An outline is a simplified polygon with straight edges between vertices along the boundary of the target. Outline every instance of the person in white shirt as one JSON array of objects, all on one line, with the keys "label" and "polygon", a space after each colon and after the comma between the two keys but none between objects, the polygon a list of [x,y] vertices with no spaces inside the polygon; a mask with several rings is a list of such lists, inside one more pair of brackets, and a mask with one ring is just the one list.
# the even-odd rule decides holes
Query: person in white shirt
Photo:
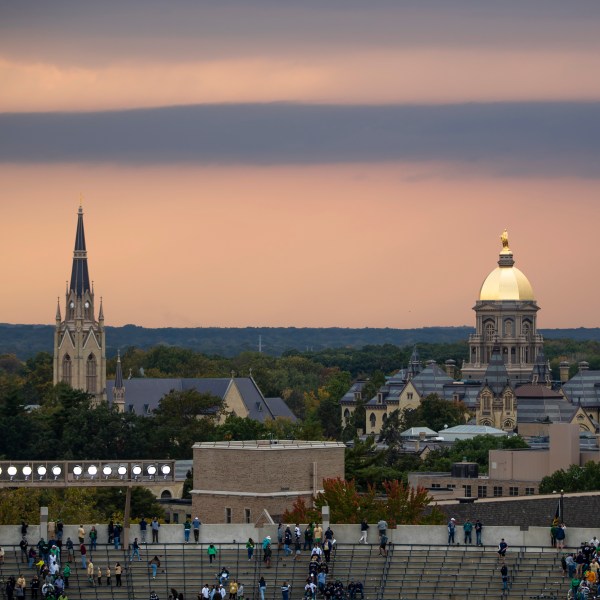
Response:
[{"label": "person in white shirt", "polygon": [[210,596],[210,588],[207,586],[209,585],[205,583],[205,584],[201,591],[202,598],[208,600]]},{"label": "person in white shirt", "polygon": [[589,541],[589,545],[594,546],[592,547],[597,548],[600,544],[600,540],[595,536]]}]

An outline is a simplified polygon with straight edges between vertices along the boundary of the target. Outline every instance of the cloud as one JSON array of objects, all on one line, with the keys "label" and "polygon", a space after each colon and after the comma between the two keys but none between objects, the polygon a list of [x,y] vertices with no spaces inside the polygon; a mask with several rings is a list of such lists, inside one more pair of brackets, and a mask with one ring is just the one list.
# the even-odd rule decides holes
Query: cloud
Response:
[{"label": "cloud", "polygon": [[259,165],[406,162],[448,162],[498,174],[600,177],[600,103],[533,103],[462,104],[435,106],[362,106],[274,104],[207,105],[90,113],[40,113],[0,114],[0,163],[210,164],[236,164]]}]

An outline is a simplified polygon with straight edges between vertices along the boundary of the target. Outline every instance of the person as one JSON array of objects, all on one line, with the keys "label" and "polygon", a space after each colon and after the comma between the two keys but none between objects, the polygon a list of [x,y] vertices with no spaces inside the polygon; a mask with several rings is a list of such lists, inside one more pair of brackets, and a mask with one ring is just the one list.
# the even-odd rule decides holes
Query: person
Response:
[{"label": "person", "polygon": [[386,520],[382,519],[378,522],[377,526],[378,532],[379,537],[386,534],[388,526]]},{"label": "person", "polygon": [[272,554],[271,543],[271,537],[267,535],[263,541],[263,560],[266,568],[271,568],[271,558]]},{"label": "person", "polygon": [[455,528],[456,522],[455,518],[451,518],[447,525],[448,535],[448,544],[454,544],[455,542]]},{"label": "person", "polygon": [[504,561],[508,545],[503,537],[501,541],[498,546],[498,551],[497,551],[499,558],[503,563]]},{"label": "person", "polygon": [[108,524],[107,530],[108,532],[108,544],[113,544],[114,538],[114,522],[112,518],[111,518]]},{"label": "person", "polygon": [[28,554],[28,566],[29,568],[33,568],[34,563],[36,562],[37,554],[35,546],[31,545],[29,549]]},{"label": "person", "polygon": [[564,524],[560,524],[556,529],[555,534],[556,543],[556,547],[560,550],[564,548],[564,546],[566,535],[566,528]]},{"label": "person", "polygon": [[212,543],[208,545],[207,552],[209,558],[209,562],[211,565],[214,559],[215,559],[218,552],[217,548]]},{"label": "person", "polygon": [[85,537],[85,530],[83,527],[83,525],[80,525],[78,531],[78,538],[80,545],[84,543]]},{"label": "person", "polygon": [[15,589],[15,593],[17,597],[24,598],[27,585],[24,576],[20,573],[16,581]]},{"label": "person", "polygon": [[21,550],[21,563],[28,563],[28,541],[24,538],[22,538],[19,544],[19,546]]},{"label": "person", "polygon": [[204,600],[209,600],[210,594],[210,589],[207,583],[205,583],[201,590],[200,594],[198,595]]},{"label": "person", "polygon": [[567,576],[572,579],[575,574],[576,570],[576,563],[573,554],[569,553],[565,558],[565,560],[567,571]]},{"label": "person", "polygon": [[244,600],[244,587],[243,583],[239,582],[238,584],[237,599],[240,600]]},{"label": "person", "polygon": [[67,560],[69,561],[73,561],[75,560],[74,551],[74,546],[72,541],[70,537],[67,537],[67,540],[65,545],[67,550]]},{"label": "person", "polygon": [[140,535],[141,542],[142,544],[146,543],[147,522],[143,516],[142,517],[139,523]]},{"label": "person", "polygon": [[92,527],[89,533],[90,550],[92,551],[96,550],[97,544],[97,531],[94,525]]},{"label": "person", "polygon": [[149,564],[152,570],[152,578],[156,580],[157,571],[160,566],[161,563],[159,558],[156,554],[149,562]]},{"label": "person", "polygon": [[[37,574],[36,575],[35,573],[30,582],[31,594],[31,596],[32,600],[37,600],[40,586],[40,582],[39,578]],[[65,580],[65,588],[66,586],[66,578]]]},{"label": "person", "polygon": [[58,541],[62,543],[62,541],[64,530],[64,525],[62,519],[59,518],[56,523],[56,536]]},{"label": "person", "polygon": [[[5,556],[5,552],[3,548],[1,546],[0,549],[0,566],[3,565]],[[29,565],[30,567],[32,566],[30,565]]]},{"label": "person", "polygon": [[186,517],[186,519],[184,523],[184,543],[189,543],[190,534],[192,526],[191,522],[189,517]]},{"label": "person", "polygon": [[282,587],[281,585],[282,596],[282,600],[289,600],[289,592],[290,594],[291,585],[286,581],[284,581]]},{"label": "person", "polygon": [[282,522],[279,522],[278,525],[277,533],[278,545],[278,550],[281,550],[283,545],[284,526],[283,526]]},{"label": "person", "polygon": [[472,532],[473,526],[468,517],[463,525],[464,537],[464,544],[471,544],[472,542]]},{"label": "person", "polygon": [[363,518],[361,522],[360,527],[361,536],[358,542],[359,544],[362,543],[367,544],[368,532],[369,526],[367,522],[366,518]]},{"label": "person", "polygon": [[475,523],[476,541],[476,545],[479,546],[483,546],[482,541],[482,532],[483,526],[480,520],[478,518]]},{"label": "person", "polygon": [[102,573],[101,568],[102,567],[98,566],[97,571],[97,582],[98,586],[101,586],[102,584]]},{"label": "person", "polygon": [[238,589],[238,585],[235,579],[230,582],[229,587],[229,600],[236,600],[237,598]]},{"label": "person", "polygon": [[114,547],[117,551],[118,550],[120,546],[120,540],[122,529],[122,528],[119,522],[117,522],[114,526],[114,533],[113,535]]},{"label": "person", "polygon": [[303,549],[305,550],[309,550],[309,552],[312,547],[313,537],[313,524],[309,523],[306,527],[304,531],[304,544]]},{"label": "person", "polygon": [[323,545],[323,552],[325,559],[326,563],[330,563],[331,552],[333,548],[333,543],[331,539],[326,538]]},{"label": "person", "polygon": [[26,537],[27,535],[28,528],[29,524],[24,520],[22,520],[20,529],[21,537]]},{"label": "person", "polygon": [[122,579],[121,581],[122,573],[122,568],[119,562],[117,562],[115,566],[115,577],[116,583],[114,584],[118,587],[122,587]]},{"label": "person", "polygon": [[199,543],[199,537],[201,522],[198,516],[196,516],[193,521],[192,524],[195,543]]},{"label": "person", "polygon": [[292,550],[291,550],[290,546],[292,542],[292,535],[291,530],[289,526],[287,526],[284,533],[284,551],[286,556],[288,556],[292,554]]},{"label": "person", "polygon": [[501,568],[502,588],[503,593],[508,591],[508,569],[506,565],[507,564],[503,564]]},{"label": "person", "polygon": [[314,543],[320,546],[322,541],[323,531],[321,524],[317,524],[314,530]]},{"label": "person", "polygon": [[65,589],[69,588],[69,579],[71,575],[71,568],[69,563],[67,562],[63,570],[63,574],[64,584]]},{"label": "person", "polygon": [[90,560],[87,565],[87,571],[88,581],[92,586],[94,583],[94,565],[92,560]]},{"label": "person", "polygon": [[159,532],[160,524],[156,516],[152,520],[151,524],[152,536],[152,542],[154,543],[158,543],[159,539]]},{"label": "person", "polygon": [[140,553],[139,549],[140,547],[138,542],[138,538],[137,537],[133,539],[132,548],[132,552],[130,558],[130,563],[137,555],[138,561],[141,561]]},{"label": "person", "polygon": [[159,600],[159,597],[154,590],[152,590],[149,597],[149,600]]},{"label": "person", "polygon": [[388,541],[387,534],[386,536],[385,534],[380,537],[379,554],[385,557],[387,557],[387,551],[386,546]]},{"label": "person", "polygon": [[255,545],[253,540],[250,536],[246,544],[247,553],[248,557],[248,561],[251,561],[253,557],[254,549]]},{"label": "person", "polygon": [[109,588],[111,585],[111,574],[110,565],[107,565],[106,570],[106,584]]},{"label": "person", "polygon": [[224,566],[223,566],[219,574],[219,584],[223,584],[227,583],[229,577],[229,573],[228,569]]},{"label": "person", "polygon": [[87,550],[85,546],[86,545],[82,543],[80,546],[80,551],[82,568],[85,569],[87,568],[87,559],[86,554],[87,556]]},{"label": "person", "polygon": [[355,598],[358,599],[360,595],[360,600],[364,600],[364,587],[361,581],[357,581],[356,583],[355,581]]},{"label": "person", "polygon": [[328,574],[323,571],[319,571],[317,575],[317,582],[319,591],[323,594],[326,586],[327,575]]}]

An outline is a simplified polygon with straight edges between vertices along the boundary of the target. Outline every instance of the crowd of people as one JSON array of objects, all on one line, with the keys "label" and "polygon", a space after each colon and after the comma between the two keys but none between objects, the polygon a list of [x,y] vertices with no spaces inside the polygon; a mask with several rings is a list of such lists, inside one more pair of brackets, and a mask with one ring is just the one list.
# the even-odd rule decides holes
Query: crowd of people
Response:
[{"label": "crowd of people", "polygon": [[570,581],[569,597],[578,600],[589,600],[596,598],[600,595],[600,541],[594,536],[591,540],[582,543],[576,552],[567,552],[561,559],[561,564],[563,571],[563,577],[568,577]]}]

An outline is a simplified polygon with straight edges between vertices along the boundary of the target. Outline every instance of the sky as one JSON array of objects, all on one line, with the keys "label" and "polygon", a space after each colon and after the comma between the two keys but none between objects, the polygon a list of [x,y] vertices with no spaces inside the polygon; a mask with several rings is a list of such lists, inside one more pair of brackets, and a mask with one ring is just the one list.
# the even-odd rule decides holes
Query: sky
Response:
[{"label": "sky", "polygon": [[0,323],[53,323],[58,296],[64,309],[65,281],[69,278],[79,203],[83,205],[90,270],[108,325],[136,324],[148,327],[257,326],[409,328],[474,324],[473,308],[482,283],[499,258],[501,232],[507,227],[516,265],[528,276],[539,304],[538,327],[598,327],[600,179],[600,3],[594,1],[462,0],[328,0],[141,1],[89,3],[61,0],[50,3],[0,1]]}]

